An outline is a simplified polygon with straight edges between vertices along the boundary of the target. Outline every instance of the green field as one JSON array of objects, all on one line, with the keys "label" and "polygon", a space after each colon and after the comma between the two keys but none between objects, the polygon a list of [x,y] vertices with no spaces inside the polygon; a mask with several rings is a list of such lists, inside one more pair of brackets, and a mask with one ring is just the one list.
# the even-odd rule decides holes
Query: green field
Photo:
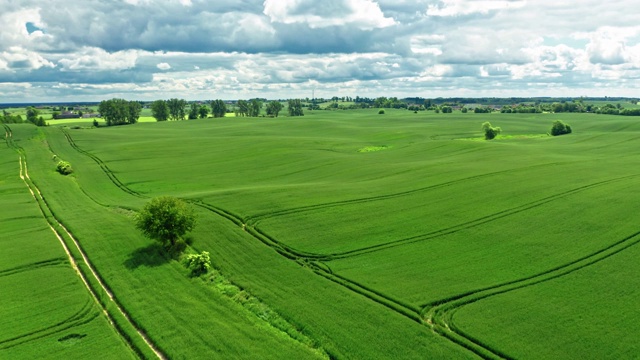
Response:
[{"label": "green field", "polygon": [[[38,129],[29,125],[10,125],[13,140],[24,152],[32,181],[42,193],[50,212],[77,240],[98,275],[130,318],[120,335],[107,325],[102,328],[129,356],[154,357],[149,347],[137,337],[136,329],[145,334],[160,352],[170,358],[407,358],[635,358],[639,351],[637,256],[640,233],[635,220],[640,194],[635,190],[640,176],[640,123],[633,117],[586,114],[442,114],[389,110],[383,116],[373,110],[315,111],[299,118],[227,118],[95,128],[72,123]],[[191,251],[210,251],[215,274],[193,279],[178,261],[171,260],[133,227],[132,214],[153,196],[172,195],[189,201],[199,216]],[[1,180],[2,191],[23,200],[3,196],[2,202],[25,204],[3,215],[3,234],[26,230],[12,220],[34,227],[24,239],[49,239],[62,255],[54,257],[64,265],[64,253],[20,178],[15,147],[6,146],[2,171],[15,177]],[[22,265],[9,263],[19,257],[29,264],[52,260],[30,248],[36,244],[11,241],[1,254],[0,271]],[[575,132],[561,137],[547,136],[553,120],[568,122]],[[495,141],[484,141],[480,125],[487,120],[504,131]],[[64,177],[54,172],[53,154],[73,164],[74,174]],[[85,296],[60,300],[72,310],[92,299],[89,292],[79,286]],[[9,277],[5,280],[38,287],[36,274],[27,278]],[[10,356],[33,357],[24,349],[17,348]],[[83,346],[83,352],[99,351],[100,343]],[[37,271],[57,271],[57,264]],[[10,336],[23,330],[2,330]]]}]

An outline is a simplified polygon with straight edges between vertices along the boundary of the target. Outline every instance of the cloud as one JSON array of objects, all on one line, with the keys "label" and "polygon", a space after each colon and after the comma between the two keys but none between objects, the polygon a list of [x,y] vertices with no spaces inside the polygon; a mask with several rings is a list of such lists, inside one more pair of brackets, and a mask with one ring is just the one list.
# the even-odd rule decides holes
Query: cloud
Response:
[{"label": "cloud", "polygon": [[70,57],[64,57],[58,61],[62,71],[77,71],[100,70],[117,70],[130,69],[135,67],[139,52],[135,50],[129,50],[110,53],[102,49],[93,47],[85,47],[80,49]]},{"label": "cloud", "polygon": [[239,1],[161,0],[84,1],[82,7],[70,0],[23,0],[4,2],[0,18],[4,28],[0,33],[0,96],[4,101],[51,100],[74,97],[97,100],[114,96],[145,99],[174,97],[209,98],[213,95],[230,98],[299,96],[313,87],[328,95],[397,96],[498,95],[602,94],[607,95],[636,94],[640,87],[640,31],[634,11],[638,0],[619,0],[615,5],[597,0],[583,0],[578,3],[552,0],[312,0],[243,0]]},{"label": "cloud", "polygon": [[485,14],[495,11],[517,9],[524,7],[527,2],[523,0],[442,0],[436,5],[429,5],[426,14],[429,16],[436,16],[443,17],[468,15],[476,13]]},{"label": "cloud", "polygon": [[157,64],[157,68],[161,70],[167,70],[171,69],[171,67],[168,63],[164,62]]},{"label": "cloud", "polygon": [[394,25],[395,21],[391,18],[385,17],[378,4],[370,0],[326,0],[321,2],[313,0],[265,0],[264,5],[264,14],[268,16],[272,22],[278,22],[286,24],[302,23],[306,24],[311,28],[320,28],[338,26],[353,25],[362,30],[368,30],[376,28],[382,28]]}]

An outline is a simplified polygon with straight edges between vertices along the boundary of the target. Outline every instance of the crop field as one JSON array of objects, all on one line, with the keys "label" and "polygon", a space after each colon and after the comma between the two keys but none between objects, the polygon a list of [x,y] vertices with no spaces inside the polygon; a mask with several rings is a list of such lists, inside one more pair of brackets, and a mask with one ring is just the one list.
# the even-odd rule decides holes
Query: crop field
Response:
[{"label": "crop field", "polygon": [[[448,114],[370,109],[343,111],[312,111],[299,118],[227,118],[90,128],[90,124],[59,124],[39,129],[29,125],[7,125],[0,174],[2,235],[0,258],[0,283],[13,291],[0,293],[0,303],[16,304],[0,310],[15,317],[15,325],[0,331],[0,356],[33,358],[31,346],[2,348],[14,338],[71,318],[86,328],[74,346],[45,350],[66,332],[38,338],[46,352],[79,351],[75,357],[113,347],[104,357],[231,358],[301,358],[512,359],[634,358],[639,355],[640,235],[638,208],[640,201],[640,123],[633,117],[586,114]],[[191,279],[183,265],[167,256],[134,228],[132,217],[151,197],[172,195],[186,200],[196,211],[198,221],[190,251],[210,251],[215,272]],[[69,231],[62,241],[72,247],[92,294],[73,271],[60,243],[49,227],[52,222]],[[554,120],[562,120],[572,126],[573,134],[556,137],[547,135]],[[486,121],[503,129],[501,136],[485,142],[480,125]],[[55,173],[53,157],[71,162],[75,173],[65,177]],[[28,187],[20,178],[23,160],[33,185]],[[37,303],[22,304],[21,300],[35,288]],[[37,203],[28,190],[38,188],[44,198]],[[55,300],[43,294],[59,294],[52,311],[40,314]]]}]

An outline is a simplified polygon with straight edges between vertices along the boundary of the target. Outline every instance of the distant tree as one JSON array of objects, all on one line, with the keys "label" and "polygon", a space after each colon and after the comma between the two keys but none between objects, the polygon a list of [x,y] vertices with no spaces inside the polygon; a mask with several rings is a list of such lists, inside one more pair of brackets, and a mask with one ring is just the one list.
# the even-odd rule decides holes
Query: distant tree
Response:
[{"label": "distant tree", "polygon": [[142,109],[142,105],[139,102],[135,101],[129,101],[126,105],[126,120],[129,124],[133,124],[137,123]]},{"label": "distant tree", "polygon": [[167,101],[167,105],[169,110],[169,116],[170,120],[176,121],[180,121],[185,119],[186,113],[186,108],[187,102],[183,99],[172,98]]},{"label": "distant tree", "polygon": [[267,104],[266,109],[266,113],[271,116],[278,117],[279,112],[282,110],[283,106],[281,102],[277,101],[272,101]]},{"label": "distant tree", "polygon": [[290,99],[288,102],[288,108],[289,116],[302,116],[304,115],[302,105],[302,101],[299,99]]},{"label": "distant tree", "polygon": [[249,109],[249,102],[248,102],[245,100],[238,100],[237,104],[236,112],[237,110],[237,115],[244,117],[249,115],[250,110]]},{"label": "distant tree", "polygon": [[571,127],[567,124],[563,123],[563,121],[561,120],[556,120],[552,125],[551,132],[549,133],[553,136],[557,136],[566,134],[570,134],[572,131]]},{"label": "distant tree", "polygon": [[227,111],[226,104],[221,100],[215,100],[211,102],[211,112],[214,118],[224,117]]},{"label": "distant tree", "polygon": [[124,124],[126,122],[127,114],[127,108],[128,104],[127,100],[114,98],[115,99],[105,100],[100,102],[98,109],[102,117],[105,119],[107,126],[118,125]]},{"label": "distant tree", "polygon": [[198,110],[198,114],[199,118],[207,118],[209,113],[209,108],[205,105],[201,105]]},{"label": "distant tree", "polygon": [[152,115],[156,120],[157,121],[167,121],[169,117],[169,108],[165,100],[157,100],[150,104]]},{"label": "distant tree", "polygon": [[259,117],[262,106],[262,102],[257,99],[254,99],[250,101],[249,106],[249,110],[248,115],[251,117]]},{"label": "distant tree", "polygon": [[135,226],[146,236],[161,243],[168,250],[179,250],[179,243],[184,235],[195,227],[196,221],[193,209],[183,201],[177,198],[168,196],[152,198],[135,217]]},{"label": "distant tree", "polygon": [[197,119],[199,114],[199,111],[200,107],[198,103],[194,102],[190,104],[190,110],[188,115],[188,119],[190,120]]},{"label": "distant tree", "polygon": [[27,121],[32,122],[30,123],[36,124],[37,122],[38,112],[39,111],[32,106],[30,106],[26,108],[26,113]]},{"label": "distant tree", "polygon": [[465,107],[462,107],[461,112],[463,113],[467,113],[468,111],[469,110]]},{"label": "distant tree", "polygon": [[491,126],[490,122],[486,122],[482,124],[482,130],[484,131],[484,135],[486,140],[490,140],[494,139],[497,135],[501,133],[501,128],[499,127],[495,127],[495,128]]},{"label": "distant tree", "polygon": [[102,101],[99,105],[98,109],[101,115],[105,119],[107,126],[127,124],[127,123],[132,124],[136,123],[139,117],[141,109],[140,103],[133,101],[126,101],[128,100],[114,98],[114,99]]},{"label": "distant tree", "polygon": [[443,113],[452,113],[453,111],[452,107],[447,105],[445,105],[441,107],[442,114]]}]

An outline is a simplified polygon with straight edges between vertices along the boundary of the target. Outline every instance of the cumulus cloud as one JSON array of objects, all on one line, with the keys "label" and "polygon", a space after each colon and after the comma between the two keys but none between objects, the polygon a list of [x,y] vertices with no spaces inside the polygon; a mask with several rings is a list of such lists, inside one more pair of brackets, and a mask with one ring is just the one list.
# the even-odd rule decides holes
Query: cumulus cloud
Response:
[{"label": "cumulus cloud", "polygon": [[438,16],[442,17],[455,16],[461,16],[476,13],[486,14],[493,11],[516,9],[522,8],[526,5],[526,1],[522,0],[441,0],[437,5],[429,5],[426,14],[430,16]]},{"label": "cumulus cloud", "polygon": [[303,23],[307,24],[310,28],[320,28],[334,26],[342,26],[352,24],[361,29],[383,28],[396,24],[393,19],[385,16],[378,4],[371,0],[328,0],[320,2],[313,0],[265,0],[264,5],[264,13],[270,18],[272,22],[278,22],[286,24]]},{"label": "cumulus cloud", "polygon": [[584,0],[579,3],[548,0],[282,0],[205,1],[201,0],[131,0],[113,1],[85,0],[82,7],[69,0],[22,0],[4,2],[0,20],[3,25],[0,38],[0,96],[4,101],[74,97],[81,99],[99,100],[113,95],[144,99],[155,99],[169,96],[199,98],[223,97],[234,98],[261,96],[269,98],[295,96],[312,88],[349,95],[374,96],[522,95],[526,96],[543,94],[618,95],[638,93],[640,73],[640,31],[634,11],[637,0],[619,0],[615,6],[599,0]]},{"label": "cumulus cloud", "polygon": [[162,62],[157,64],[157,68],[161,70],[167,70],[171,69],[171,65],[165,62]]}]

